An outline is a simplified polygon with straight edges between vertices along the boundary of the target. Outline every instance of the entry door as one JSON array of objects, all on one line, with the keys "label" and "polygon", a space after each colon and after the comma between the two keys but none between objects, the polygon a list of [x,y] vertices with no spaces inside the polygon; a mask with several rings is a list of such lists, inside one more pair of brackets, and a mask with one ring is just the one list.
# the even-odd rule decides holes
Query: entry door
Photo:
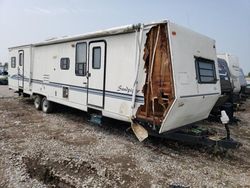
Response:
[{"label": "entry door", "polygon": [[21,50],[17,53],[19,53],[18,68],[18,85],[20,89],[23,89],[24,83],[24,52],[25,51]]},{"label": "entry door", "polygon": [[87,76],[88,78],[88,94],[87,103],[92,106],[104,108],[104,98],[105,82],[104,84],[105,78],[104,80],[105,74],[105,59],[106,43],[104,42],[91,42],[89,45],[89,58],[88,67],[89,67]]}]

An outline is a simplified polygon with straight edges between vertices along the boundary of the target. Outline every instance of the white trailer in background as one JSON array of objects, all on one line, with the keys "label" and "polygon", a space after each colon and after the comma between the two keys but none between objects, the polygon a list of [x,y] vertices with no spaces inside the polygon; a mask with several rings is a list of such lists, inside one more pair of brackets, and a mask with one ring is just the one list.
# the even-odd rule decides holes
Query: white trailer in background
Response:
[{"label": "white trailer in background", "polygon": [[231,80],[231,83],[233,87],[233,92],[238,95],[241,89],[240,78],[240,69],[238,56],[237,58],[236,56],[226,53],[222,54],[217,54],[218,58],[224,59],[227,63],[229,68]]},{"label": "white trailer in background", "polygon": [[247,83],[244,72],[242,68],[240,68],[240,74],[239,78],[241,87],[241,91],[243,94],[247,85]]},{"label": "white trailer in background", "polygon": [[9,88],[35,97],[35,107],[49,113],[53,102],[65,105],[85,111],[92,109],[98,110],[105,116],[120,120],[140,123],[145,129],[162,133],[207,118],[221,93],[218,70],[215,44],[214,40],[168,21],[164,21],[155,23],[132,25],[91,33],[70,37],[56,39],[39,43],[9,48],[9,52],[11,64],[9,71]]}]

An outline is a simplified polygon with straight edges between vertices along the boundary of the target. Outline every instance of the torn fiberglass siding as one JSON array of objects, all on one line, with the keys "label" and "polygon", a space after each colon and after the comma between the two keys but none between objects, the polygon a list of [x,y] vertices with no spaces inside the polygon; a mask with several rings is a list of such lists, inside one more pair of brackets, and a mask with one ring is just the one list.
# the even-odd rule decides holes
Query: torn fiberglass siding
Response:
[{"label": "torn fiberglass siding", "polygon": [[144,121],[148,121],[154,125],[160,125],[172,103],[174,99],[174,92],[172,74],[172,68],[171,63],[170,52],[169,39],[167,33],[167,24],[159,24],[159,25],[152,27],[148,33],[147,32],[147,37],[144,50],[144,54],[143,58],[145,62],[146,77],[145,84],[143,88],[144,100],[144,104],[139,107],[136,115],[137,119]]}]

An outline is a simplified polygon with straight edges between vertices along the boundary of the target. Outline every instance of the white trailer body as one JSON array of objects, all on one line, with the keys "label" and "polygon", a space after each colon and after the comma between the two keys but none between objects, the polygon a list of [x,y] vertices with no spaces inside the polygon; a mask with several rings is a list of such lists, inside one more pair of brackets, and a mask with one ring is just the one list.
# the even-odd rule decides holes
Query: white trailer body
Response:
[{"label": "white trailer body", "polygon": [[226,53],[222,54],[217,54],[218,58],[224,59],[227,63],[229,67],[230,74],[231,80],[232,85],[234,89],[233,88],[233,92],[237,94],[239,93],[241,89],[240,78],[240,69],[238,56],[237,58],[236,56]]},{"label": "white trailer body", "polygon": [[[90,108],[101,111],[103,116],[130,122],[135,120],[143,125],[153,129],[161,133],[207,118],[221,93],[215,45],[215,41],[207,37],[167,21],[157,23],[132,25],[73,37],[69,37],[23,46],[9,48],[11,64],[9,71],[10,76],[9,83],[9,88],[31,95],[39,95],[45,97],[50,101],[86,111]],[[23,65],[21,60],[24,56]]]},{"label": "white trailer body", "polygon": [[240,72],[239,70],[240,74],[239,78],[241,87],[246,87],[247,83],[244,72],[242,68],[239,68]]}]

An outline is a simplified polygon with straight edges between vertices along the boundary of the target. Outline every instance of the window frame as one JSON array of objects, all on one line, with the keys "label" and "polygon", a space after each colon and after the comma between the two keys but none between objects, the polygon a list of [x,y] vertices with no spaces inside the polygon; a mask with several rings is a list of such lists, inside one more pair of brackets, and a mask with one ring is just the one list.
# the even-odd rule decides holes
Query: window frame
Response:
[{"label": "window frame", "polygon": [[[227,64],[225,60],[220,58],[217,58],[218,65],[218,69],[220,80],[230,80],[230,72]],[[224,70],[225,74],[223,74],[223,72]]]},{"label": "window frame", "polygon": [[[68,57],[62,57],[60,60],[60,69],[63,70],[69,70],[70,68],[70,58]],[[66,60],[66,68],[63,67],[65,66],[62,66],[64,62],[62,61]]]},{"label": "window frame", "polygon": [[[18,64],[19,66],[23,66],[24,64],[24,50],[22,50],[18,51],[19,55],[18,56],[19,60]],[[21,57],[23,58],[20,58]],[[22,60],[22,61],[21,62],[21,60]]]},{"label": "window frame", "polygon": [[[197,79],[199,84],[212,84],[217,83],[218,79],[217,78],[216,72],[215,61],[213,60],[208,59],[201,57],[195,57],[195,61],[196,75],[196,79]],[[203,75],[201,74],[201,70],[208,70],[213,71],[213,76]],[[212,65],[212,69],[202,68],[200,67],[200,63],[205,63],[210,64]],[[212,81],[202,81],[202,77],[214,78],[213,79]]]},{"label": "window frame", "polygon": [[[87,42],[78,42],[77,44],[76,42],[75,53],[75,75],[77,76],[81,76],[85,77],[87,74],[87,69],[88,53],[87,54],[88,50],[87,48],[88,48]],[[85,52],[86,58],[86,62],[77,62],[78,53],[77,46],[82,44],[85,44],[86,48]],[[83,74],[79,74],[79,66],[81,63],[83,67],[82,71],[83,69]]]},{"label": "window frame", "polygon": [[[13,56],[12,58],[11,56],[11,68],[16,68],[16,57]],[[13,65],[13,61],[12,60],[14,60],[14,67]]]},{"label": "window frame", "polygon": [[[92,48],[92,69],[101,69],[101,62],[102,50],[101,46],[96,46]],[[94,51],[97,49],[101,50],[100,51],[100,58],[99,62],[98,67],[95,67],[94,64],[94,58],[95,60],[94,56],[95,58],[94,54],[95,56]]]}]

